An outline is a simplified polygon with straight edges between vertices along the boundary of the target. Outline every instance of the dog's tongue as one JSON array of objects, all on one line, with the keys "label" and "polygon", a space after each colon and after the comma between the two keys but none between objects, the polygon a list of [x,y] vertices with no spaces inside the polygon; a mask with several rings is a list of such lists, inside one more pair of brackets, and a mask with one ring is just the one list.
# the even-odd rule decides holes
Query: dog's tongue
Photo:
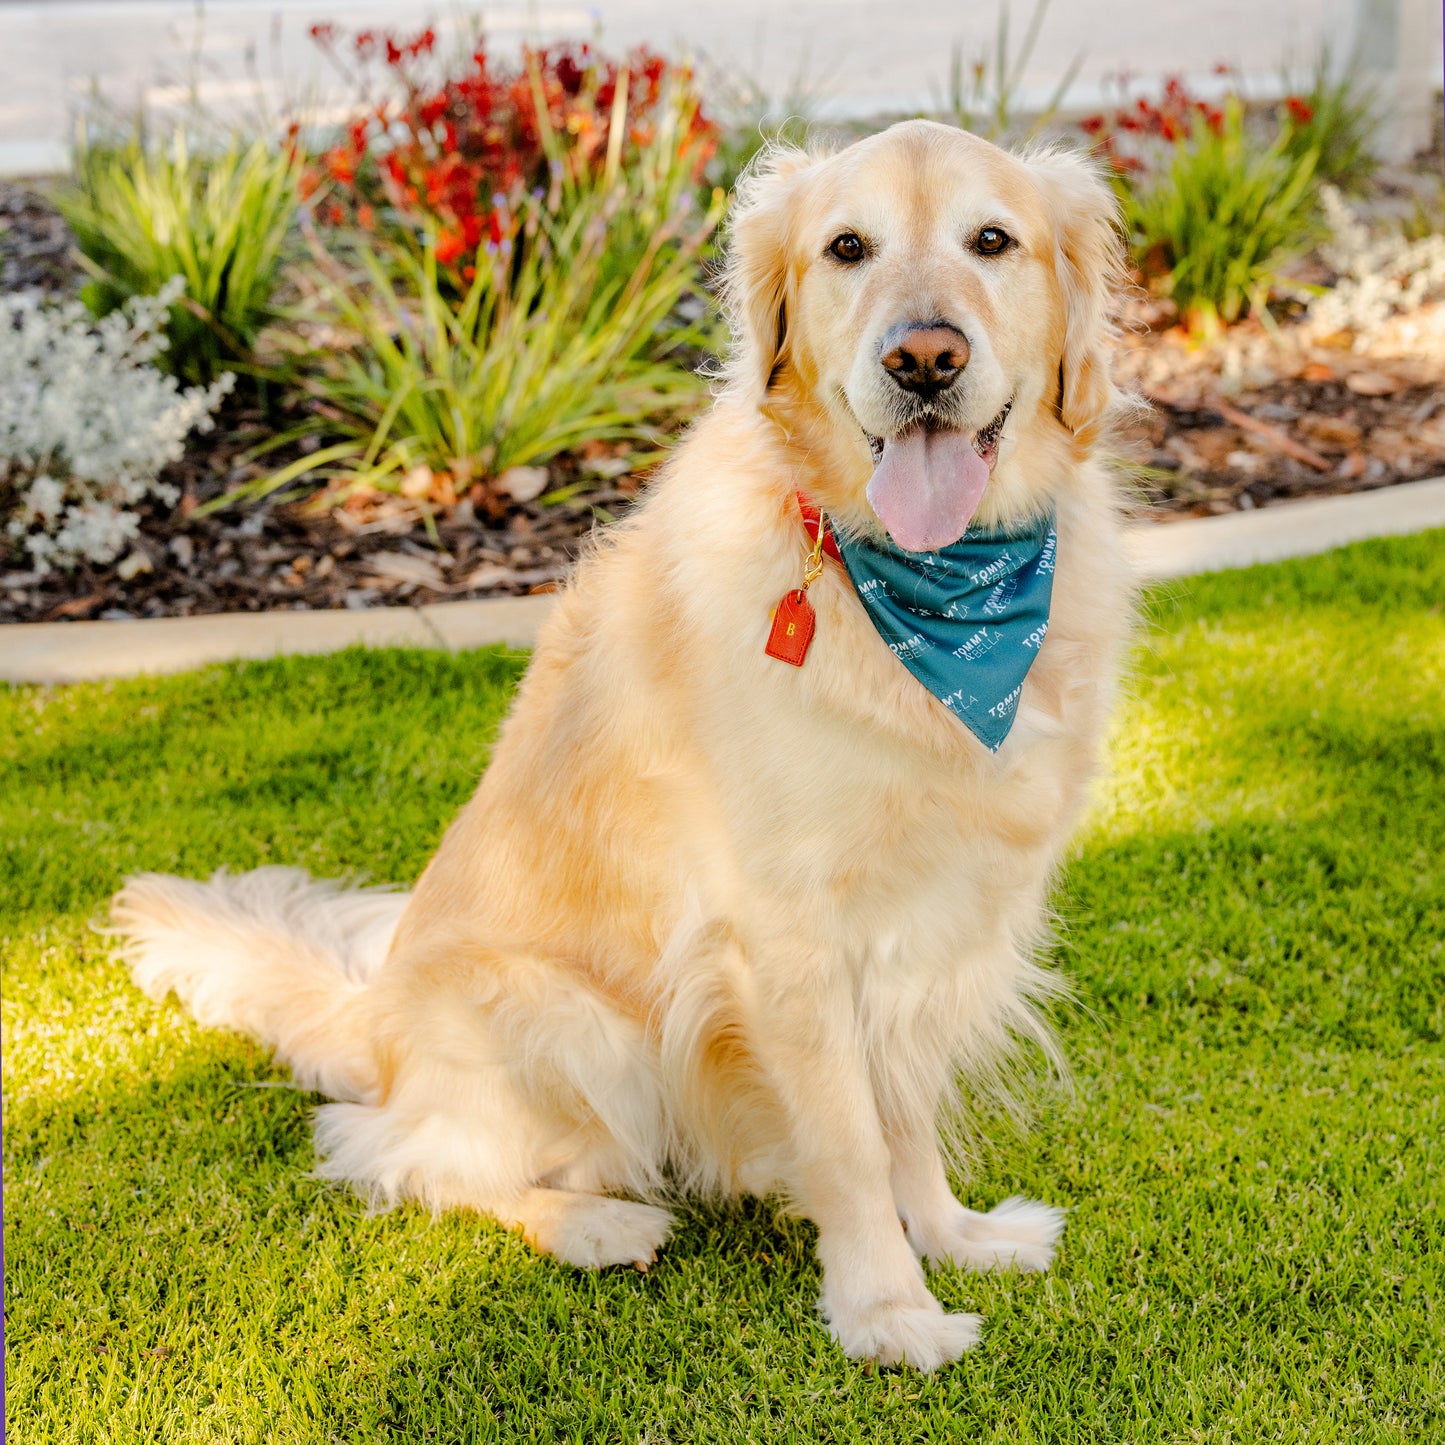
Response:
[{"label": "dog's tongue", "polygon": [[927,552],[952,544],[963,535],[979,506],[991,472],[974,448],[971,435],[957,431],[930,431],[920,426],[886,442],[882,457],[867,487],[867,498],[895,544],[906,551]]}]

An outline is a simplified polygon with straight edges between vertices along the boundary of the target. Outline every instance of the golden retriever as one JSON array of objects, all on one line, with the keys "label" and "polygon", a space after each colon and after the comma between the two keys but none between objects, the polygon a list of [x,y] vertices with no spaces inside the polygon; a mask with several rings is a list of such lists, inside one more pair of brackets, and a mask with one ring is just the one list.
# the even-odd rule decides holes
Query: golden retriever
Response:
[{"label": "golden retriever", "polygon": [[[112,912],[139,985],[157,998],[174,989],[202,1021],[243,1029],[271,1044],[301,1082],[330,1096],[315,1124],[321,1172],[379,1200],[482,1210],[563,1260],[590,1267],[650,1262],[668,1235],[675,1191],[776,1193],[817,1225],[822,1317],[847,1354],[930,1369],[955,1359],[979,1337],[979,1318],[941,1309],[922,1265],[1046,1268],[1062,1226],[1062,1211],[1019,1198],[973,1213],[952,1195],[939,1142],[959,1077],[992,1069],[1021,1034],[1048,1041],[1036,1004],[1057,986],[1034,959],[1046,931],[1048,888],[1095,763],[1132,610],[1108,458],[1110,316],[1121,265],[1112,194],[1085,160],[1046,150],[1017,158],[963,131],[915,120],[825,156],[773,149],[739,186],[722,293],[734,343],[718,397],[629,518],[603,536],[554,607],[484,779],[410,894],[326,885],[286,867],[193,883],[149,874],[127,883]],[[843,538],[891,538],[909,554],[949,546],[971,525],[1004,530],[1053,514],[1057,543],[1051,607],[1006,740],[992,751],[911,674],[870,621],[846,569],[810,550],[799,495]],[[774,604],[798,595],[811,560],[814,637],[801,667],[768,655]]]}]

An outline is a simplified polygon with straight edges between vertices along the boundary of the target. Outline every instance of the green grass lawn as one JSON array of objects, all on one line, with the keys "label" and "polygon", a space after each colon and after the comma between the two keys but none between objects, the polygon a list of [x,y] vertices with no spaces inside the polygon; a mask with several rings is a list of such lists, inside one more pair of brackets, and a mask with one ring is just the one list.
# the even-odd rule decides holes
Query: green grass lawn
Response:
[{"label": "green grass lawn", "polygon": [[1138,674],[1111,753],[1111,772],[1065,879],[1061,960],[1080,996],[1060,1020],[1076,1083],[1043,1096],[1030,1132],[1001,1122],[961,1194],[982,1207],[1015,1190],[1072,1207],[1061,1258],[1048,1276],[934,1276],[942,1300],[987,1317],[982,1346],[935,1377],[867,1369],[842,1359],[816,1318],[810,1229],[759,1206],[685,1209],[681,1231],[651,1273],[574,1274],[478,1217],[378,1214],[309,1178],[311,1096],[291,1090],[260,1049],[140,997],[92,927],[122,876],[141,867],[193,874],[281,861],[380,879],[412,877],[469,791],[521,663],[498,654],[373,653],[214,668],[181,678],[0,693],[0,945],[4,954],[6,1373],[11,1430],[23,1442],[667,1441],[1335,1442],[1445,1440],[1445,1047],[1445,532],[1185,584],[1152,598]]}]

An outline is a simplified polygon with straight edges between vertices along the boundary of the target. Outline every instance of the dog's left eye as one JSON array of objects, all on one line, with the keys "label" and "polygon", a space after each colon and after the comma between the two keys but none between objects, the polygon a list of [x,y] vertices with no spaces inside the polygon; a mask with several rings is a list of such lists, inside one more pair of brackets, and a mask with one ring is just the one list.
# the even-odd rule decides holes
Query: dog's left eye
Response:
[{"label": "dog's left eye", "polygon": [[1004,251],[1014,244],[1013,240],[1006,232],[996,227],[984,227],[975,239],[975,249],[982,255],[996,255]]},{"label": "dog's left eye", "polygon": [[862,240],[856,233],[846,232],[835,238],[828,248],[831,255],[839,260],[850,264],[861,260],[864,256],[866,248]]}]

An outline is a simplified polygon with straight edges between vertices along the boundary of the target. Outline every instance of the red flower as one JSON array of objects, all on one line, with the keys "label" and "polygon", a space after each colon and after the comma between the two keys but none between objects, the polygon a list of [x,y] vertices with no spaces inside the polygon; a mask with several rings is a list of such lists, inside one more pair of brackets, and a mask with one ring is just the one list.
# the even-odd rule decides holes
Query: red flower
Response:
[{"label": "red flower", "polygon": [[1286,107],[1292,121],[1299,125],[1307,125],[1312,121],[1314,114],[1313,108],[1300,97],[1291,95],[1286,100]]},{"label": "red flower", "polygon": [[442,230],[438,234],[435,246],[435,258],[439,265],[449,265],[455,261],[463,254],[465,247],[463,238],[448,230]]},{"label": "red flower", "polygon": [[325,154],[323,160],[332,179],[343,184],[351,184],[355,178],[354,158],[344,149],[338,146]]}]

